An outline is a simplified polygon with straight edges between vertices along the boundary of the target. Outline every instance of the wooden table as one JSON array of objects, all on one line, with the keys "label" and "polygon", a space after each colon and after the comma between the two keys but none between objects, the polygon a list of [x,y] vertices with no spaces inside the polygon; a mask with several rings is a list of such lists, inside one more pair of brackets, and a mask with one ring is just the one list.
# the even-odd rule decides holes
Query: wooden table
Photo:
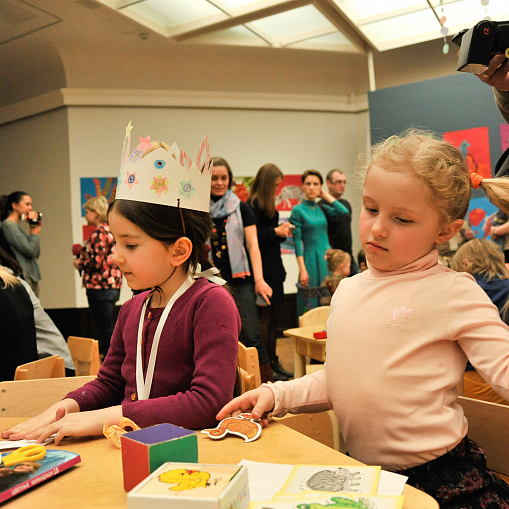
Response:
[{"label": "wooden table", "polygon": [[325,355],[326,339],[314,339],[313,333],[325,330],[325,325],[317,325],[287,329],[282,333],[286,336],[294,339],[294,374],[295,378],[304,376],[306,373],[306,355],[321,362],[325,362],[326,353]]},{"label": "wooden table", "polygon": [[[75,467],[6,502],[2,507],[21,509],[74,509],[105,508],[114,509],[127,507],[127,494],[123,488],[121,452],[104,438],[66,438],[60,448],[80,454],[82,462]],[[231,436],[219,441],[213,441],[204,434],[198,432],[199,461],[205,463],[236,464],[242,459],[265,462],[293,464],[297,463],[343,465],[360,465],[361,463],[295,431],[279,423],[274,422],[263,430],[261,438],[255,442],[245,443],[240,438]],[[431,496],[409,486],[405,486],[403,493],[405,497],[403,509],[438,509],[438,504]],[[4,429],[24,420],[18,418],[0,418],[0,429]]]}]

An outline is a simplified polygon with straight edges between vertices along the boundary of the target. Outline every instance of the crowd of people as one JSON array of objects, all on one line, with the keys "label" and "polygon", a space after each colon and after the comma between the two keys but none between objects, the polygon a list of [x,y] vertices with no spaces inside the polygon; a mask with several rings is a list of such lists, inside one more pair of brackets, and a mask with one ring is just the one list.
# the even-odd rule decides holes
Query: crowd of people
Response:
[{"label": "crowd of people", "polygon": [[[293,208],[289,221],[280,222],[274,201],[284,173],[274,164],[265,164],[258,170],[247,202],[241,201],[232,190],[235,175],[225,158],[210,158],[200,167],[200,155],[210,152],[205,138],[196,163],[164,143],[144,141],[129,155],[131,126],[127,126],[117,196],[107,209],[102,199],[85,203],[86,221],[96,227],[74,264],[82,272],[91,308],[100,301],[103,315],[111,316],[111,306],[117,301],[120,270],[135,295],[121,308],[99,376],[42,413],[1,433],[2,439],[36,439],[39,443],[54,434],[57,446],[66,436],[98,435],[125,416],[143,428],[165,421],[192,429],[210,427],[228,415],[249,412],[265,426],[272,415],[334,410],[350,455],[360,461],[408,476],[408,483],[432,495],[443,509],[488,509],[509,507],[509,486],[486,467],[483,451],[467,434],[468,426],[461,406],[457,404],[458,386],[464,381],[470,389],[509,401],[509,276],[503,246],[461,232],[473,189],[482,189],[506,217],[509,212],[509,150],[501,158],[495,178],[485,178],[470,171],[461,151],[429,132],[411,129],[373,146],[362,168],[363,189],[359,225],[362,252],[352,255],[351,204],[343,198],[347,176],[337,168],[326,175],[327,193],[320,171],[308,170],[301,175],[304,200]],[[18,340],[6,347],[5,377],[11,376],[16,362],[37,357],[38,349],[33,299],[41,273],[38,269],[40,217],[32,215],[31,197],[24,192],[2,197],[2,266],[0,270],[0,300],[16,321],[7,325]],[[285,274],[280,245],[290,234],[294,239],[299,288],[327,288],[330,300],[311,303],[331,305],[327,328],[327,363],[318,371],[295,380],[281,365],[277,352],[278,317],[284,301]],[[234,398],[238,340],[258,350],[263,385]],[[509,62],[496,56],[478,78],[495,88],[495,98],[504,117],[509,122]],[[490,232],[495,238],[509,235],[502,215]],[[29,218],[30,233],[25,233],[19,222]],[[165,171],[181,176],[166,181]],[[447,255],[439,253],[439,246],[448,246]],[[177,162],[187,160],[187,169]]]}]

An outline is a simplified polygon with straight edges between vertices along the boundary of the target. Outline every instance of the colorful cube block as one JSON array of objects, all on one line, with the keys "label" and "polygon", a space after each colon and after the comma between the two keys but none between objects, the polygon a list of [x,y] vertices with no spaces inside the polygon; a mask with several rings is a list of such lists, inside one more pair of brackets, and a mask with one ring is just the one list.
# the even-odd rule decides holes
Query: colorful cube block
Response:
[{"label": "colorful cube block", "polygon": [[197,437],[196,432],[166,423],[126,433],[121,436],[122,460],[124,480],[124,490],[129,491],[163,464],[167,462],[179,462],[198,463],[198,455]]}]

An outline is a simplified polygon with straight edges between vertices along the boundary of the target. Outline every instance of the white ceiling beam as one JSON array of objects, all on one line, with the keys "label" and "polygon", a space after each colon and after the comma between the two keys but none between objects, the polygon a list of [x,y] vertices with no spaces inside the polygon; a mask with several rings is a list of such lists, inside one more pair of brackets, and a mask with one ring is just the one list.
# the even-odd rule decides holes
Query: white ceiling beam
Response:
[{"label": "white ceiling beam", "polygon": [[293,44],[309,40],[318,37],[332,34],[337,33],[337,29],[334,27],[325,27],[318,29],[299,34],[294,36],[283,38],[278,40],[279,45],[282,47],[289,46]]},{"label": "white ceiling beam", "polygon": [[177,27],[168,31],[168,37],[175,41],[180,41],[192,38],[198,36],[228,29],[236,26],[245,24],[263,18],[291,10],[299,7],[308,5],[313,3],[313,0],[260,0],[254,3],[231,10],[231,17],[224,20],[224,14],[209,17]]},{"label": "white ceiling beam", "polygon": [[230,8],[220,1],[218,0],[206,0],[207,2],[229,16],[231,16],[232,15],[231,8]]},{"label": "white ceiling beam", "polygon": [[279,45],[277,41],[266,33],[253,25],[254,24],[248,23],[243,25],[245,26],[244,27],[252,33],[264,41],[268,44],[273,47],[278,47]]},{"label": "white ceiling beam", "polygon": [[116,3],[116,9],[119,10],[130,6],[135,4],[143,2],[145,0],[118,0]]},{"label": "white ceiling beam", "polygon": [[339,7],[333,0],[314,0],[313,3],[316,8],[358,49],[364,53],[370,50],[376,49],[344,12]]}]

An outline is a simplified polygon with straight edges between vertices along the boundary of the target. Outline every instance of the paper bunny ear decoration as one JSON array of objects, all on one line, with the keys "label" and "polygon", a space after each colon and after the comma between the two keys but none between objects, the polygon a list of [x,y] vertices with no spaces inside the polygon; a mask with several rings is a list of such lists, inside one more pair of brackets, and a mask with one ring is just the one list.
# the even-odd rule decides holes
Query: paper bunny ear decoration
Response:
[{"label": "paper bunny ear decoration", "polygon": [[[119,178],[117,183],[116,198],[164,205],[200,211],[208,212],[210,201],[210,188],[212,164],[208,139],[206,135],[199,149],[195,162],[174,143],[170,148],[164,143],[154,143],[150,141],[150,135],[144,138],[139,137],[140,143],[130,154],[131,134],[132,127],[130,122],[126,129],[122,152]],[[201,161],[204,151],[206,156],[203,171],[201,171]]]}]

